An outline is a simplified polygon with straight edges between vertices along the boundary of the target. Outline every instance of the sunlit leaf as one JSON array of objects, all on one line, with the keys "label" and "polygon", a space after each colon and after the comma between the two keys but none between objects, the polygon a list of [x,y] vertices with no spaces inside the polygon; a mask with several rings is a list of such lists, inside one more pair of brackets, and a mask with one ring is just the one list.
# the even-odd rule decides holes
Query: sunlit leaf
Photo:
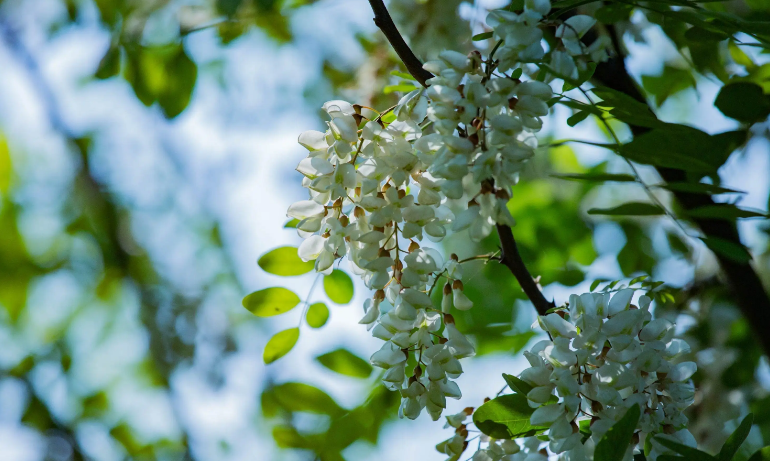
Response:
[{"label": "sunlit leaf", "polygon": [[346,304],[351,301],[354,293],[353,283],[350,277],[343,271],[335,269],[330,275],[324,276],[323,283],[324,289],[327,295],[334,303],[341,304]]},{"label": "sunlit leaf", "polygon": [[313,328],[319,328],[323,326],[327,323],[329,316],[329,310],[327,306],[323,303],[312,303],[308,309],[306,315],[306,320],[309,326]]},{"label": "sunlit leaf", "polygon": [[282,287],[273,287],[254,292],[244,297],[242,303],[244,307],[255,315],[262,317],[268,317],[284,313],[296,307],[300,303],[300,299],[294,292]]},{"label": "sunlit leaf", "polygon": [[530,418],[535,409],[529,406],[526,396],[517,393],[499,396],[485,403],[474,412],[473,419],[476,426],[485,434],[498,439],[509,439],[534,435],[547,429],[545,426],[531,426]]},{"label": "sunlit leaf", "polygon": [[299,328],[294,328],[284,330],[275,334],[267,343],[263,352],[263,359],[265,364],[270,364],[284,356],[293,348],[297,341],[300,333]]},{"label": "sunlit leaf", "polygon": [[313,270],[314,266],[314,262],[310,261],[302,261],[298,256],[296,247],[284,246],[272,250],[260,257],[258,261],[258,265],[267,272],[275,275],[284,276],[293,276],[302,275]]},{"label": "sunlit leaf", "polygon": [[351,352],[345,349],[338,349],[333,351],[316,357],[316,360],[325,367],[340,374],[358,378],[367,378],[371,375],[372,367],[367,361],[357,356]]}]

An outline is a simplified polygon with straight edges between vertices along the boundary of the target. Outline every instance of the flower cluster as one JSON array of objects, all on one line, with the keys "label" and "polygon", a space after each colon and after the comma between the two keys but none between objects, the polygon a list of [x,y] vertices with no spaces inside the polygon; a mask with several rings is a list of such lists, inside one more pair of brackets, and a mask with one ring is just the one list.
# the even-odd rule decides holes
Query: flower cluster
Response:
[{"label": "flower cluster", "polygon": [[[679,442],[694,446],[695,439],[684,427],[688,422],[682,411],[693,403],[694,388],[690,378],[696,370],[695,362],[676,362],[679,357],[690,350],[685,341],[674,338],[674,325],[666,319],[652,319],[649,309],[651,298],[640,295],[637,306],[631,303],[635,290],[626,288],[613,293],[589,293],[571,296],[567,307],[538,318],[537,325],[549,335],[550,339],[537,342],[525,355],[530,365],[518,377],[528,386],[526,396],[530,407],[535,409],[529,423],[535,427],[548,427],[547,451],[536,438],[525,443],[526,461],[534,460],[533,453],[547,459],[548,453],[558,454],[564,460],[590,460],[599,441],[630,407],[638,405],[642,411],[632,443],[628,448],[625,459],[633,460],[633,449],[651,435],[660,434],[672,435]],[[505,455],[519,452],[510,444],[488,439],[489,445],[475,454],[474,460],[502,460]],[[462,429],[439,450],[453,456],[461,445]],[[463,429],[464,415],[460,414],[447,418],[450,425]],[[653,444],[652,460],[658,446]],[[507,459],[525,459],[516,455]]]},{"label": "flower cluster", "polygon": [[[304,239],[298,254],[305,261],[315,260],[315,270],[328,275],[336,261],[347,256],[351,269],[376,294],[365,303],[362,324],[368,325],[374,335],[386,342],[371,358],[371,363],[386,370],[384,382],[403,396],[401,414],[415,419],[425,407],[434,418],[439,418],[447,397],[459,398],[460,392],[453,380],[463,371],[457,359],[474,355],[473,347],[454,326],[450,309],[469,310],[473,303],[463,294],[462,273],[457,256],[444,263],[439,252],[421,245],[424,239],[439,241],[450,231],[467,231],[474,242],[487,237],[497,225],[514,226],[507,204],[524,163],[533,156],[537,141],[534,134],[541,129],[553,93],[549,85],[539,80],[521,81],[522,69],[515,75],[504,74],[529,51],[535,60],[541,37],[528,36],[546,22],[544,15],[551,8],[548,1],[527,2],[523,15],[502,12],[490,14],[490,22],[503,42],[500,60],[484,59],[478,51],[467,55],[444,50],[437,60],[426,63],[424,67],[436,76],[428,80],[428,88],[409,92],[391,109],[383,113],[342,101],[329,101],[322,107],[330,118],[326,132],[310,131],[301,134],[298,142],[310,152],[297,168],[311,197],[290,206],[288,216],[299,220],[297,230]],[[556,32],[574,67],[576,57],[591,59],[576,42],[591,25],[575,16]],[[442,277],[446,279],[441,309],[434,308],[429,295]],[[405,369],[411,353],[416,359],[414,369]],[[520,53],[523,40],[530,44]]]}]

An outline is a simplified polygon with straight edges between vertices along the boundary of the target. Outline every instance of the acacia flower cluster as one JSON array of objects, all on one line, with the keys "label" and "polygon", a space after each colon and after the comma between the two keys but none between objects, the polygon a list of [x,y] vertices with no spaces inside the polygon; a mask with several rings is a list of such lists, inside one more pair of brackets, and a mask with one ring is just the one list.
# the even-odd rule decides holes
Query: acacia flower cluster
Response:
[{"label": "acacia flower cluster", "polygon": [[[530,418],[532,427],[548,427],[548,444],[534,437],[523,444],[527,461],[553,453],[565,460],[592,460],[597,442],[635,404],[641,409],[641,416],[634,432],[633,443],[629,445],[624,459],[632,460],[635,445],[644,443],[646,438],[658,434],[672,435],[679,443],[695,446],[695,439],[685,427],[688,421],[682,412],[693,403],[694,388],[690,378],[696,370],[695,362],[677,362],[678,358],[690,349],[684,340],[674,338],[674,325],[666,319],[653,319],[649,311],[651,299],[644,295],[639,297],[637,306],[631,303],[635,290],[626,288],[613,293],[590,293],[570,296],[568,307],[538,318],[537,325],[549,335],[550,339],[537,342],[525,355],[530,365],[518,377],[531,388],[525,395],[530,407],[535,409]],[[473,461],[497,461],[520,451],[507,442],[488,440],[490,445],[474,454]],[[440,449],[451,456],[461,453],[467,431],[463,432],[466,412],[448,418],[448,424],[462,429]],[[651,459],[655,459],[658,445],[653,445]],[[580,431],[580,421],[586,421],[587,430]],[[526,459],[517,455],[506,459]]]},{"label": "acacia flower cluster", "polygon": [[[372,364],[387,370],[383,379],[387,387],[402,392],[401,415],[415,419],[424,407],[437,420],[446,404],[445,397],[460,398],[460,390],[452,380],[463,372],[458,360],[475,354],[473,347],[453,325],[450,309],[468,310],[473,305],[463,292],[461,264],[456,256],[444,263],[439,253],[421,245],[424,238],[439,242],[450,231],[468,230],[470,239],[476,242],[488,236],[496,225],[514,226],[507,204],[524,163],[533,156],[537,141],[534,134],[541,129],[553,91],[544,81],[522,81],[523,68],[518,65],[544,58],[541,27],[551,26],[545,17],[551,6],[547,0],[528,1],[522,15],[506,12],[492,13],[488,21],[502,42],[498,61],[474,51],[468,55],[446,50],[423,67],[436,76],[428,80],[428,87],[407,93],[394,108],[382,113],[343,101],[329,101],[322,107],[330,118],[326,132],[310,131],[300,134],[299,143],[310,151],[297,168],[311,197],[290,206],[288,216],[299,220],[297,228],[304,241],[297,252],[304,261],[314,260],[317,272],[330,274],[336,261],[347,256],[351,269],[376,294],[365,303],[362,324],[368,325],[373,335],[386,342],[371,358]],[[585,50],[578,40],[594,22],[590,17],[576,16],[562,23],[556,33],[563,49],[552,64],[554,76],[577,77],[577,69],[589,59],[601,59],[598,44],[595,50]],[[429,294],[442,277],[445,281],[441,309],[433,307]],[[416,365],[406,369],[410,354]]]}]

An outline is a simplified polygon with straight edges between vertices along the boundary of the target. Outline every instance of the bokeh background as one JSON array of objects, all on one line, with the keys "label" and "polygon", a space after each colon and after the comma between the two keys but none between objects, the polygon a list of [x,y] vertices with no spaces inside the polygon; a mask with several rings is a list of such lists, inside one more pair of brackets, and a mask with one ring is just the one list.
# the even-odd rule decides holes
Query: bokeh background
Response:
[{"label": "bokeh background", "polygon": [[[284,214],[289,204],[305,198],[295,167],[305,152],[295,141],[301,131],[324,128],[319,106],[328,99],[341,98],[383,109],[393,104],[409,82],[391,74],[399,62],[373,24],[368,2],[357,0],[1,0],[0,5],[0,461],[62,460],[347,460],[442,459],[432,447],[451,433],[424,415],[415,422],[396,419],[397,397],[378,385],[376,372],[364,378],[334,373],[314,358],[341,348],[366,359],[380,345],[357,323],[368,291],[357,282],[352,302],[340,306],[330,300],[311,274],[287,278],[266,274],[256,263],[260,255],[276,247],[301,243]],[[586,291],[594,279],[617,279],[647,273],[677,289],[675,299],[656,307],[693,346],[700,390],[691,411],[692,431],[706,448],[718,448],[739,417],[754,410],[757,423],[744,450],[770,442],[770,368],[722,283],[713,254],[666,218],[612,220],[586,215],[588,207],[613,205],[644,194],[639,185],[575,183],[553,178],[552,173],[625,172],[629,166],[606,151],[584,145],[547,146],[557,139],[607,140],[607,133],[591,120],[570,129],[568,108],[559,108],[547,119],[538,156],[529,164],[510,205],[522,254],[550,297],[562,304],[570,293]],[[677,44],[670,25],[636,10],[624,27],[629,69],[656,105],[660,119],[690,124],[712,134],[738,126],[712,106],[723,76],[747,74],[763,85],[770,85],[770,56],[755,48],[716,44],[705,63]],[[457,321],[476,343],[480,356],[464,362],[463,400],[450,402],[449,412],[477,405],[504,386],[500,372],[517,373],[524,367],[519,351],[533,339],[534,311],[506,269],[480,262],[469,265],[466,291],[477,307]],[[442,49],[470,50],[472,34],[482,32],[487,9],[507,6],[507,0],[393,0],[388,4],[397,23],[421,58],[433,57]],[[270,286],[287,286],[309,301],[329,304],[329,322],[316,330],[303,323],[299,342],[289,355],[267,367],[262,363],[262,348],[274,332],[302,324],[300,309],[269,319],[256,318],[240,305],[244,294]],[[770,190],[770,149],[767,123],[754,125],[752,140],[720,169],[722,185],[746,192],[719,198],[767,213]],[[766,219],[741,220],[740,232],[764,281],[770,280],[770,228]],[[734,1],[716,5],[747,17],[766,18],[770,10],[767,1]],[[496,249],[494,237],[472,249],[461,239],[448,239],[437,247],[466,257]],[[641,169],[649,184],[659,182],[653,170]],[[287,383],[305,383],[303,394]]]}]

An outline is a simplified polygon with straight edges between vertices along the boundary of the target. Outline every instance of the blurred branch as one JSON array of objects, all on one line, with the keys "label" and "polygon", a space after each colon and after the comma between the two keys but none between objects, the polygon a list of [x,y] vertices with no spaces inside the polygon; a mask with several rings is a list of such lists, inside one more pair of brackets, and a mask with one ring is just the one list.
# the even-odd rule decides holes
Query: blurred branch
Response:
[{"label": "blurred branch", "polygon": [[434,76],[432,73],[424,69],[421,61],[417,58],[396,27],[387,9],[384,4],[383,0],[368,0],[375,15],[374,22],[381,30],[406,67],[409,73],[424,87],[428,86],[426,81]]},{"label": "blurred branch", "polygon": [[[761,280],[750,263],[739,263],[719,253],[715,253],[732,290],[737,304],[752,326],[765,352],[770,354],[770,315],[770,299],[763,286]],[[644,104],[649,104],[628,72],[625,64],[622,40],[614,26],[606,25],[617,54],[605,62],[598,64],[593,77],[598,82],[607,87],[624,93]],[[742,245],[736,223],[724,220],[700,218],[691,218],[707,237],[716,237]],[[685,211],[715,204],[711,196],[673,191],[674,195]],[[686,173],[682,170],[660,167],[656,169],[663,180],[670,183],[687,181]],[[650,132],[649,128],[630,124],[630,129],[635,137]]]},{"label": "blurred branch", "polygon": [[[504,225],[496,225],[502,250],[500,262],[510,269],[527,296],[533,304],[539,315],[545,315],[550,308],[555,307],[554,303],[546,299],[520,256],[511,228]],[[425,87],[429,85],[425,82],[434,75],[424,69],[420,60],[416,57],[399,32],[395,25],[382,0],[368,0],[375,15],[374,22],[382,31],[411,74]]]}]

